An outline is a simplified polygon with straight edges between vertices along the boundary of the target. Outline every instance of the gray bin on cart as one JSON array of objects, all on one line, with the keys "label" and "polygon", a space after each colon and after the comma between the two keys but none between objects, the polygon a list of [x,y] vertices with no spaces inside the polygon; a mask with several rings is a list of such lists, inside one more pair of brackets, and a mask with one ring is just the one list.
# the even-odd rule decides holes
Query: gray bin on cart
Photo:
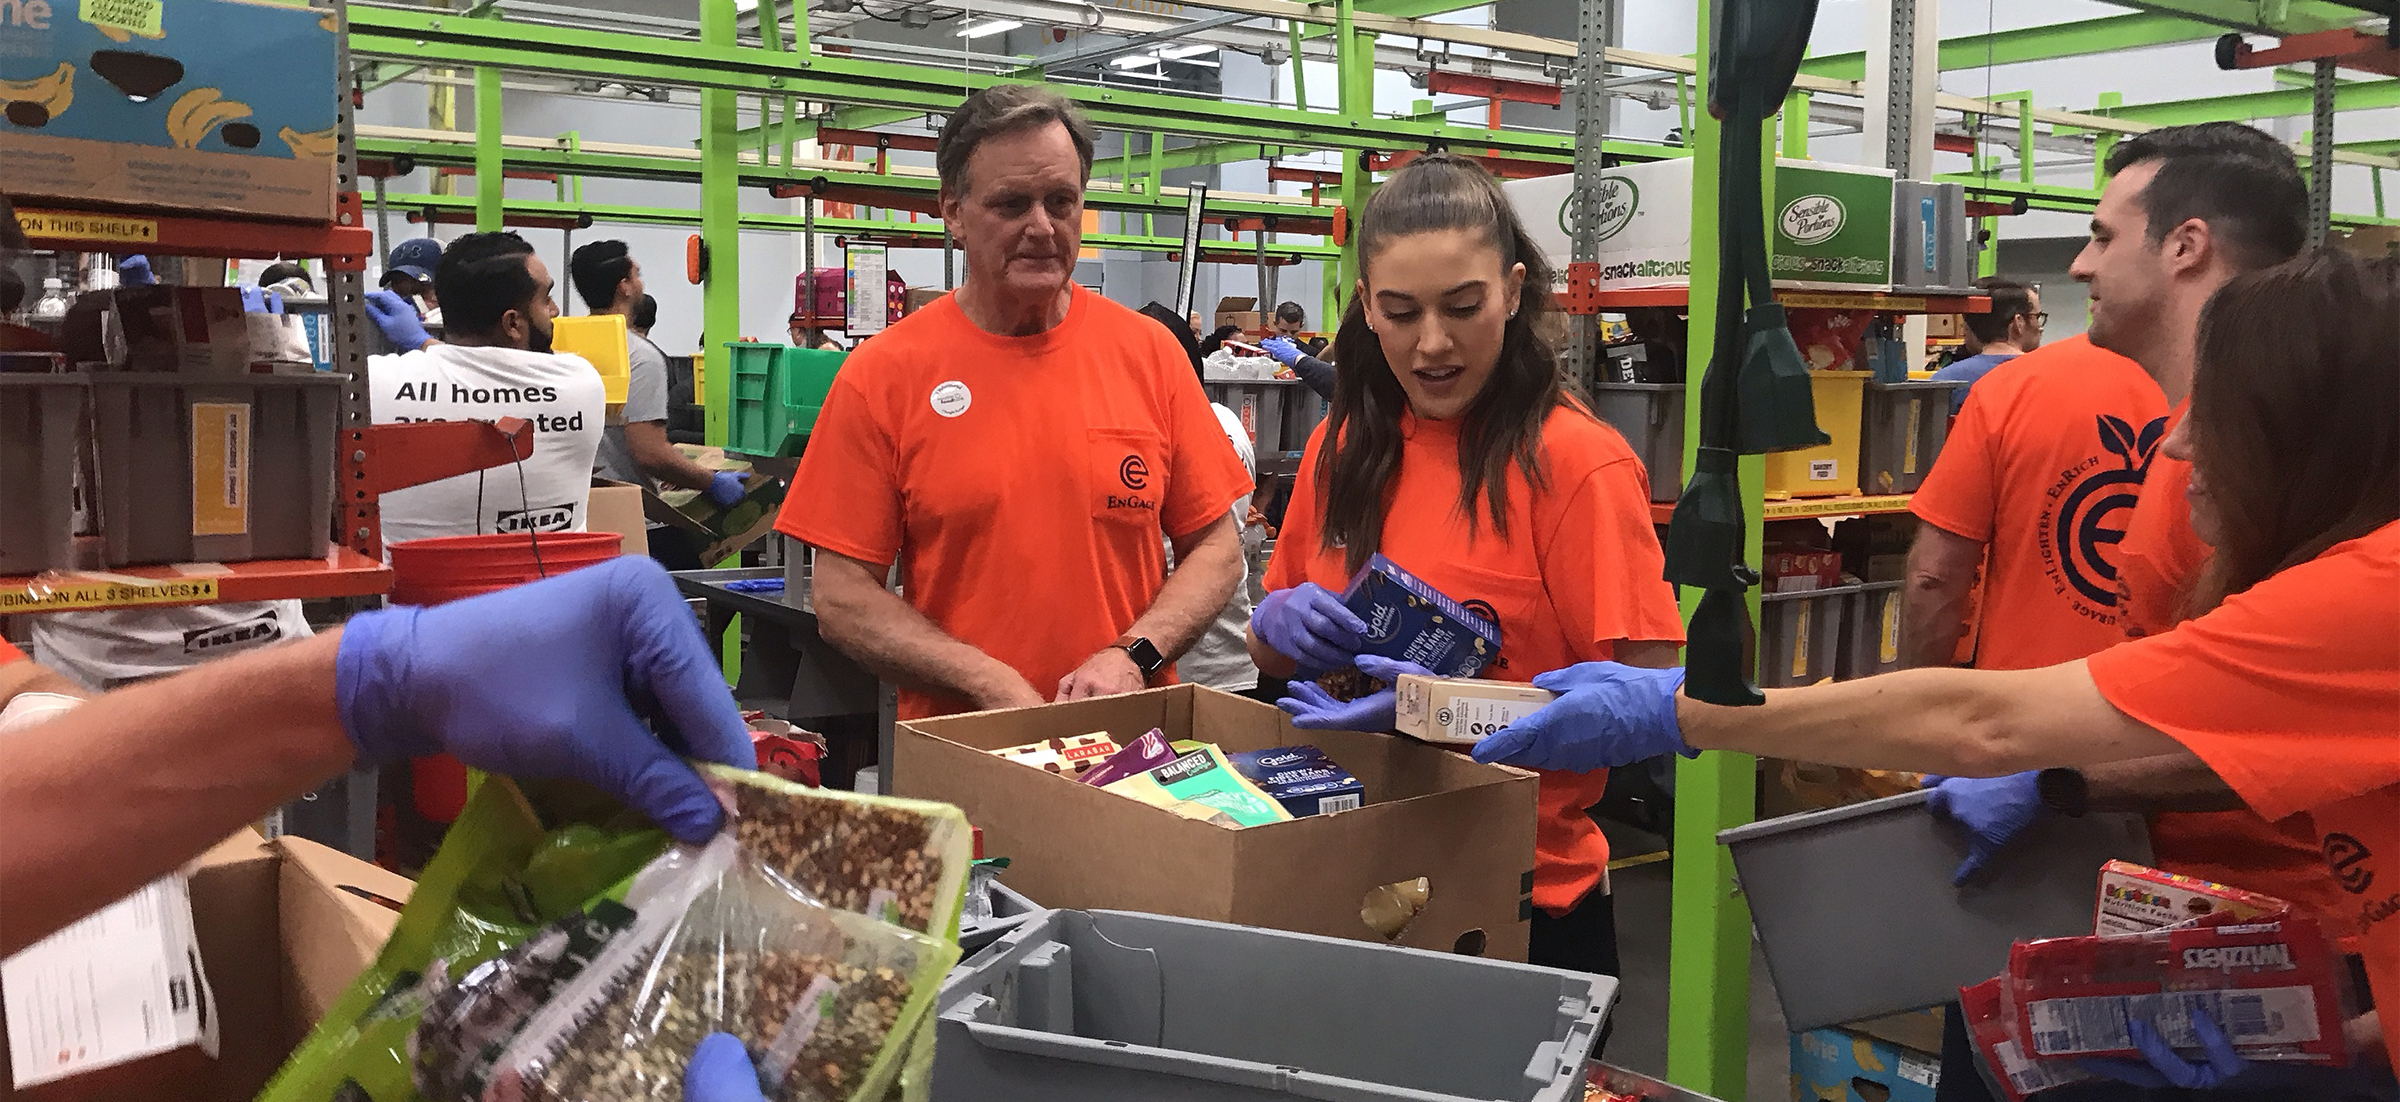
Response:
[{"label": "gray bin on cart", "polygon": [[1891,581],[1862,583],[1846,611],[1841,650],[1835,676],[1844,680],[1891,672],[1900,668],[1899,646],[1900,612],[1903,581]]},{"label": "gray bin on cart", "polygon": [[1620,432],[1641,459],[1649,475],[1652,502],[1672,502],[1678,500],[1681,488],[1685,414],[1684,383],[1596,382],[1590,385],[1595,414]]},{"label": "gray bin on cart", "polygon": [[1342,1102],[1505,1100],[1509,1102],[1580,1102],[1589,1053],[1616,995],[1614,979],[1546,968],[1261,929],[1126,912],[1049,911],[1000,940],[945,981],[937,1003],[938,1043],[932,1093],[937,1102],[1117,1102],[1129,1099],[1175,1099],[1179,1102],[1288,1102],[1293,1096]]},{"label": "gray bin on cart", "polygon": [[1233,411],[1251,435],[1256,454],[1260,459],[1289,450],[1297,450],[1304,446],[1305,438],[1286,444],[1286,403],[1313,397],[1297,382],[1278,380],[1210,380],[1203,387],[1210,400]]},{"label": "gray bin on cart", "polygon": [[1965,829],[1933,817],[1921,791],[1724,830],[1716,838],[1728,847],[1789,1029],[1798,1032],[1942,1004],[1956,998],[1958,989],[2001,973],[2016,940],[2091,934],[2100,867],[2111,858],[2150,863],[2150,845],[2140,816],[2096,813],[2079,818],[2044,815],[1964,886],[1953,887],[1952,876],[1969,851]]},{"label": "gray bin on cart", "polygon": [[990,918],[975,922],[962,922],[959,940],[963,955],[971,955],[994,942],[1042,912],[1041,908],[1026,897],[995,880],[990,886],[992,913]]},{"label": "gray bin on cart", "polygon": [[1861,451],[1862,491],[1869,494],[1915,493],[1946,442],[1953,391],[1968,384],[1958,381],[1913,380],[1905,382],[1867,381],[1865,389]]},{"label": "gray bin on cart", "polygon": [[74,567],[74,489],[78,434],[83,425],[89,388],[82,376],[59,374],[0,374],[0,576]]},{"label": "gray bin on cart", "polygon": [[[325,556],[330,546],[340,394],[347,375],[249,375],[220,378],[168,373],[93,373],[91,379],[104,558],[109,566],[200,561],[312,558]],[[240,405],[248,411],[248,454],[237,454],[239,441],[212,442],[247,467],[247,517],[243,532],[194,534],[194,407],[203,403]]]},{"label": "gray bin on cart", "polygon": [[1843,625],[1862,586],[1850,585],[1805,591],[1762,594],[1759,633],[1761,666],[1758,683],[1761,688],[1808,686],[1835,676],[1841,650]]}]

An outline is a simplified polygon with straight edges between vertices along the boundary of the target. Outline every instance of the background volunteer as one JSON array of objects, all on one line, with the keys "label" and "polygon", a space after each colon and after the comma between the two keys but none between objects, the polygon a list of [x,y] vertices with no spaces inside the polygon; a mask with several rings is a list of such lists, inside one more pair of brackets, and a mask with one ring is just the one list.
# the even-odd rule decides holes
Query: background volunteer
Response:
[{"label": "background volunteer", "polygon": [[2048,314],[2042,312],[2039,290],[2022,283],[1998,277],[1983,277],[1974,282],[1991,300],[1988,313],[1963,315],[1967,335],[1964,344],[1970,354],[1940,369],[1931,377],[1937,381],[1955,381],[1965,384],[1952,390],[1951,413],[1958,416],[1976,383],[1998,365],[2041,347]]},{"label": "background volunteer", "polygon": [[[2333,916],[2356,921],[2377,1003],[2400,1006],[2400,786],[2400,331],[2400,260],[2365,261],[2323,249],[2277,268],[2233,277],[2204,313],[2191,414],[2161,446],[2195,466],[2190,499],[2196,531],[2220,541],[2196,603],[2208,610],[2165,633],[2123,643],[2086,659],[2028,671],[1907,670],[1861,681],[1768,692],[1764,707],[1718,707],[1681,696],[1682,673],[1592,662],[1543,679],[1564,692],[1559,701],[1477,745],[1475,758],[1538,768],[1599,768],[1672,752],[1724,749],[1845,765],[1976,775],[2154,759],[2202,764],[2219,784],[2184,797],[2197,806],[2243,803],[2275,820],[2309,812],[2342,895]],[[2223,1067],[2193,1067],[2157,1045],[2152,1058],[2179,1086],[2232,1077]],[[2382,1044],[2400,1061],[2400,1030],[2382,1029]]]},{"label": "background volunteer", "polygon": [[[1245,635],[1253,608],[1247,579],[1250,551],[1265,539],[1264,530],[1246,523],[1253,496],[1246,493],[1229,510],[1240,532],[1242,572],[1222,610],[1175,663],[1178,680],[1243,694],[1258,688],[1259,673],[1248,652]],[[1139,312],[1160,324],[1187,354],[1196,377],[1205,380],[1205,372],[1192,329],[1168,307],[1153,301]],[[1255,443],[1233,409],[1212,401],[1209,406],[1246,472],[1256,477]]]},{"label": "background volunteer", "polygon": [[[1587,412],[1567,390],[1554,353],[1535,332],[1550,304],[1550,266],[1489,174],[1471,161],[1439,154],[1415,160],[1382,185],[1363,212],[1359,239],[1364,276],[1335,340],[1343,377],[1327,419],[1310,440],[1265,585],[1271,591],[1252,618],[1251,651],[1264,675],[1309,676],[1353,663],[1365,628],[1334,594],[1377,551],[1458,601],[1490,609],[1503,633],[1500,655],[1480,676],[1521,681],[1545,670],[1596,658],[1671,663],[1683,632],[1649,514],[1647,475],[1622,436]],[[1533,963],[1612,975],[1618,972],[1613,914],[1605,883],[1608,843],[1585,810],[1601,801],[1606,775],[1546,774],[1541,780],[1530,955]],[[1393,722],[1390,690],[1344,705],[1308,682],[1294,682],[1284,706],[1301,726],[1387,731]],[[1410,667],[1364,656],[1356,668],[1381,680]]]},{"label": "background volunteer", "polygon": [[513,232],[467,234],[451,242],[439,261],[435,279],[447,316],[446,340],[431,341],[412,306],[390,291],[370,292],[365,303],[368,316],[403,354],[369,358],[373,423],[523,418],[532,424],[535,441],[530,459],[383,494],[380,503],[385,543],[447,535],[585,530],[590,481],[605,409],[603,383],[593,365],[576,355],[551,352],[551,323],[557,314],[550,271],[529,245]]},{"label": "background volunteer", "polygon": [[[812,594],[826,639],[898,687],[901,719],[1135,690],[1174,677],[1170,666],[1224,606],[1242,570],[1232,505],[1252,489],[1179,345],[1150,320],[1073,282],[1094,133],[1070,102],[1034,85],[997,85],[972,94],[946,122],[936,152],[944,218],[967,256],[966,281],[854,351],[834,381],[776,527],[815,548]],[[885,578],[898,557],[907,601],[885,589]],[[1180,567],[1168,577],[1165,554],[1170,542]]]},{"label": "background volunteer", "polygon": [[[646,336],[647,326],[635,327],[636,314],[647,299],[639,266],[621,240],[591,242],[575,250],[570,260],[570,276],[577,293],[594,315],[614,315],[626,317],[629,375],[621,422],[604,426],[597,453],[600,476],[655,490],[657,483],[703,491],[719,506],[730,506],[742,500],[747,473],[709,470],[690,459],[667,439],[668,368],[666,355]],[[699,550],[689,532],[662,525],[649,529],[650,552],[671,570],[700,569]]]}]

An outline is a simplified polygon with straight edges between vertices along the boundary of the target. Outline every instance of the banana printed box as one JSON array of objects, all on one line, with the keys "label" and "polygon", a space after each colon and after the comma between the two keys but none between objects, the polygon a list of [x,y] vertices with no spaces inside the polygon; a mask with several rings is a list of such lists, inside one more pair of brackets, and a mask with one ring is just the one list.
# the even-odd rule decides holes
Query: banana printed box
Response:
[{"label": "banana printed box", "polygon": [[278,3],[237,0],[0,0],[0,164],[6,164],[6,190],[28,209],[43,199],[185,208],[208,212],[325,220],[334,215],[337,87],[335,18],[332,12]]}]

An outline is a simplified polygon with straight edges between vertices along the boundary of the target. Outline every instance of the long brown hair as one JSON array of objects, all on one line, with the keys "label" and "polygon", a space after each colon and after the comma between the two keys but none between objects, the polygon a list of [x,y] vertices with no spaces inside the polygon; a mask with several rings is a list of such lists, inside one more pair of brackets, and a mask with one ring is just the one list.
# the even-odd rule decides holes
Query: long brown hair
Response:
[{"label": "long brown hair", "polygon": [[[1399,238],[1427,232],[1461,230],[1477,233],[1500,252],[1502,270],[1521,263],[1526,270],[1514,315],[1506,324],[1496,368],[1463,415],[1459,437],[1460,509],[1476,530],[1481,496],[1496,535],[1507,537],[1507,467],[1513,460],[1537,490],[1547,482],[1540,464],[1542,427],[1552,410],[1572,400],[1554,350],[1536,332],[1542,317],[1553,308],[1551,267],[1495,180],[1475,161],[1436,152],[1399,169],[1368,201],[1360,217],[1359,248],[1363,265]],[[1315,479],[1322,510],[1321,545],[1346,548],[1347,569],[1355,573],[1380,546],[1388,487],[1398,472],[1403,442],[1399,424],[1409,403],[1365,317],[1364,295],[1350,303],[1333,344],[1338,373]]]},{"label": "long brown hair", "polygon": [[2222,530],[2212,559],[2192,597],[2196,613],[2279,572],[2400,519],[2400,260],[2363,260],[2336,249],[2318,249],[2283,264],[2237,276],[2214,294],[2202,316],[2190,412],[2195,465],[2217,510]]}]

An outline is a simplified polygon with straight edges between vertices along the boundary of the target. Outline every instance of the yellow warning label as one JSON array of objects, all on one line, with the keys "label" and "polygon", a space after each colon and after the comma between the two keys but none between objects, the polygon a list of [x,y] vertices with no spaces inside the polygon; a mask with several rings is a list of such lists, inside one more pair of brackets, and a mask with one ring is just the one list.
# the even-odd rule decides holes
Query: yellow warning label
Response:
[{"label": "yellow warning label", "polygon": [[152,38],[161,38],[163,33],[163,0],[80,0],[78,12],[80,20],[101,27],[115,29]]},{"label": "yellow warning label", "polygon": [[25,233],[32,238],[61,238],[96,242],[154,244],[158,242],[158,224],[155,220],[107,215],[91,215],[23,209],[16,210],[19,223]]},{"label": "yellow warning label", "polygon": [[1887,665],[1899,661],[1900,593],[1899,589],[1893,589],[1884,594],[1880,618],[1880,644],[1878,650],[1879,663]]},{"label": "yellow warning label", "polygon": [[143,606],[210,603],[219,599],[216,578],[194,578],[145,582],[129,582],[78,580],[55,583],[33,583],[0,588],[0,614]]},{"label": "yellow warning label", "polygon": [[239,403],[192,403],[192,472],[193,532],[194,536],[239,535],[248,532],[248,493],[250,477],[250,406]]}]

